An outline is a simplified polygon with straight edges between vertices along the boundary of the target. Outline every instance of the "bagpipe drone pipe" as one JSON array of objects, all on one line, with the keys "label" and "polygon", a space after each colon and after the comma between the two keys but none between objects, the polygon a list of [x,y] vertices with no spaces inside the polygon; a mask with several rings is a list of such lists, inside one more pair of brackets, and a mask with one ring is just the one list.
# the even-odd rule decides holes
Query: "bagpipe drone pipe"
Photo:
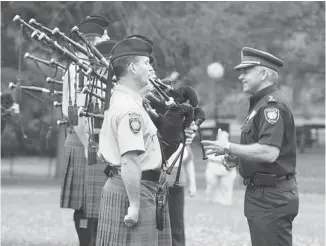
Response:
[{"label": "bagpipe drone pipe", "polygon": [[[175,185],[178,185],[182,159],[185,146],[185,142],[184,129],[189,126],[194,121],[198,128],[199,133],[200,131],[200,126],[205,119],[206,118],[205,113],[202,109],[198,107],[198,98],[196,93],[189,85],[174,89],[170,84],[166,84],[166,81],[161,81],[157,78],[151,78],[149,82],[154,86],[155,90],[147,94],[144,101],[144,105],[157,128],[159,133],[162,149],[165,159],[169,159],[172,154],[176,152],[180,144],[184,144],[173,162],[169,166],[167,170],[166,169],[167,174],[171,174],[173,168],[180,157],[180,161]],[[205,153],[202,146],[203,154],[203,158],[205,158]]]},{"label": "bagpipe drone pipe", "polygon": [[[13,20],[20,23],[22,32],[28,33],[32,39],[37,41],[43,47],[49,48],[65,59],[67,64],[66,66],[53,59],[49,61],[41,59],[26,52],[24,57],[38,63],[40,63],[56,69],[63,70],[68,77],[69,96],[68,115],[68,119],[64,118],[62,114],[62,119],[57,121],[57,125],[65,125],[69,124],[73,126],[78,125],[78,117],[89,117],[93,121],[92,127],[100,127],[101,123],[100,120],[104,117],[97,117],[107,109],[109,105],[109,99],[113,85],[112,80],[113,73],[110,64],[94,44],[90,43],[83,33],[79,31],[78,27],[73,27],[72,32],[78,36],[79,42],[75,41],[62,32],[57,27],[52,30],[46,27],[32,19],[27,23],[19,16],[17,14]],[[18,101],[22,92],[45,93],[60,96],[61,100],[64,91],[52,89],[56,86],[64,86],[64,81],[58,80],[52,76],[47,76],[46,81],[51,87],[50,89],[33,86],[22,86],[20,82],[14,83],[10,83],[10,88],[15,88]],[[77,88],[78,93],[82,93],[86,94],[84,107],[78,109],[76,105],[76,99],[73,106],[70,96],[73,87]],[[53,108],[62,108],[63,103],[59,100],[53,101]],[[75,80],[70,80],[71,68],[75,68],[77,75]],[[112,48],[116,41],[108,40]],[[99,108],[98,100],[102,102],[101,108]],[[50,127],[48,134],[52,132]],[[82,58],[78,57],[83,54]]]}]

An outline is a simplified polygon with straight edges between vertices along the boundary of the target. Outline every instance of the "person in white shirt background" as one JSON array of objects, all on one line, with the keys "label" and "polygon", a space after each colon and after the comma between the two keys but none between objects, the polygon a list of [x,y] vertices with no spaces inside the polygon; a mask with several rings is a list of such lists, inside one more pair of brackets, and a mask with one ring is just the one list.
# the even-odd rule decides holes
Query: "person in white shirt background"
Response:
[{"label": "person in white shirt background", "polygon": [[[236,168],[232,168],[228,170],[222,163],[222,159],[223,155],[216,156],[214,155],[208,155],[208,160],[205,172],[206,184],[205,196],[207,201],[219,204],[229,206],[227,205],[232,205],[234,184],[236,177]],[[228,132],[222,130],[223,134],[219,136],[221,137],[229,138]],[[218,135],[215,139],[218,140]]]}]

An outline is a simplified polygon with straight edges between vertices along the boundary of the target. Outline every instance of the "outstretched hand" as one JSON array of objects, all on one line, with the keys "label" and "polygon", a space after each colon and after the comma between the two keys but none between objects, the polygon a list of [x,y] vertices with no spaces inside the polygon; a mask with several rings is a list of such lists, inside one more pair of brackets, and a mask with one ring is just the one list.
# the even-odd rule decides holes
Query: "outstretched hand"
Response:
[{"label": "outstretched hand", "polygon": [[224,153],[224,149],[228,147],[229,143],[228,138],[228,133],[220,129],[219,128],[217,139],[219,139],[215,141],[205,140],[201,141],[202,144],[207,155],[214,154],[215,152],[215,155],[223,155]]}]

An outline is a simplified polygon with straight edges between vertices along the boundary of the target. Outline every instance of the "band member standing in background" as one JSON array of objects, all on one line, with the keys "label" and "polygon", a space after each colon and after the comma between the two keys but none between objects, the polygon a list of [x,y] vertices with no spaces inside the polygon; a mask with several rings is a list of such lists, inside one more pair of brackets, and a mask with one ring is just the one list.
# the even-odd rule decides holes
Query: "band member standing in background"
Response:
[{"label": "band member standing in background", "polygon": [[[95,241],[96,235],[94,232],[93,220],[89,220],[86,216],[86,203],[85,199],[86,191],[85,183],[86,181],[87,159],[89,135],[87,134],[88,128],[87,119],[75,115],[78,119],[78,125],[70,121],[69,133],[64,144],[64,149],[65,171],[63,181],[61,188],[60,207],[74,209],[74,221],[79,240],[79,244],[87,246],[93,241]],[[78,108],[84,106],[84,104],[86,95],[77,91],[78,76],[75,65],[71,64],[64,77],[63,92],[62,107],[63,115],[68,118],[68,108],[71,104],[76,102]],[[78,25],[80,31],[84,33],[91,45],[95,45],[96,43],[101,41],[104,31],[103,27],[97,24],[98,20],[92,18],[88,18]]]}]

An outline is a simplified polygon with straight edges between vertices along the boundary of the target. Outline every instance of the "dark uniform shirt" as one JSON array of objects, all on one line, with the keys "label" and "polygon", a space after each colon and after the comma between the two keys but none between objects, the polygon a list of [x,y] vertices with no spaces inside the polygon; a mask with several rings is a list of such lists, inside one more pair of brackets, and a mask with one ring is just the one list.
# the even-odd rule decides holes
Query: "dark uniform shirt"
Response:
[{"label": "dark uniform shirt", "polygon": [[279,177],[295,173],[296,163],[296,139],[294,119],[292,113],[283,96],[274,84],[265,88],[250,98],[250,103],[249,114],[244,124],[241,129],[242,130],[240,144],[252,144],[256,143],[269,145],[278,147],[280,150],[280,154],[274,163],[256,162],[242,159],[240,162],[239,170],[242,177],[247,178],[251,177],[255,173],[266,173],[275,174]]}]

